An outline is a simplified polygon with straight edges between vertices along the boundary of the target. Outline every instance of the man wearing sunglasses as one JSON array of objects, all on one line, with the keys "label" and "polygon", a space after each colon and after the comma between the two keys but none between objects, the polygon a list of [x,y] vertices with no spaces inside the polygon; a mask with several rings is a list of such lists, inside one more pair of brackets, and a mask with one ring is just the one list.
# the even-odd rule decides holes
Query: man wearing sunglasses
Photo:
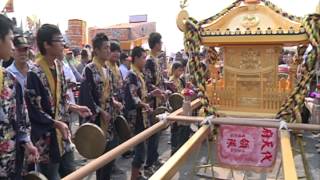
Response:
[{"label": "man wearing sunglasses", "polygon": [[44,174],[49,180],[58,180],[75,170],[73,162],[74,157],[71,145],[71,137],[69,123],[67,119],[69,112],[75,112],[84,117],[91,116],[91,111],[86,107],[70,103],[68,96],[66,95],[67,85],[63,69],[63,63],[61,60],[63,56],[64,40],[58,27],[50,24],[44,24],[39,29],[37,33],[37,44],[41,54],[36,60],[34,65],[30,69],[27,76],[26,95],[25,97],[31,123],[31,136],[36,147],[38,147],[40,155],[39,162],[40,172]]}]

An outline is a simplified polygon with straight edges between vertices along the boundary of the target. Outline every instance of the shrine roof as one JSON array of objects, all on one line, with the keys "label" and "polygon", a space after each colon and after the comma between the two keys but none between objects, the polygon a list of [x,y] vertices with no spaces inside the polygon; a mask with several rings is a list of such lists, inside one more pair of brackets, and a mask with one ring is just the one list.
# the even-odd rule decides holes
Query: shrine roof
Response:
[{"label": "shrine roof", "polygon": [[308,39],[304,28],[301,23],[302,18],[290,15],[284,12],[273,4],[267,4],[263,2],[250,4],[248,3],[242,3],[238,6],[231,9],[226,13],[215,20],[211,22],[201,25],[201,35],[203,43],[209,43],[213,42],[218,43],[229,43],[233,44],[250,43],[262,43],[271,44],[275,43],[286,44],[297,44],[306,42]]},{"label": "shrine roof", "polygon": [[258,1],[253,0],[253,3],[248,3],[247,1],[243,2],[234,3],[234,6],[230,6],[213,16],[200,22],[200,30],[201,42],[205,45],[214,45],[237,44],[280,44],[293,45],[307,43],[308,38],[304,28],[302,25],[302,18],[287,13],[269,1],[265,0]]}]

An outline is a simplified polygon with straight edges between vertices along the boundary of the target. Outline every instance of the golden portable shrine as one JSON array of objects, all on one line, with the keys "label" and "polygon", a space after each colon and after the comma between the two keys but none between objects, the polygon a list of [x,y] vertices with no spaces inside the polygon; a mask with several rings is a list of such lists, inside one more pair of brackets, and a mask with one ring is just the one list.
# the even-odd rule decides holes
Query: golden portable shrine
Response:
[{"label": "golden portable shrine", "polygon": [[[209,19],[201,24],[198,28],[201,44],[209,48],[219,47],[222,52],[223,66],[223,77],[220,79],[214,64],[209,65],[212,79],[214,83],[207,85],[207,94],[209,98],[210,104],[214,105],[219,111],[225,112],[229,115],[262,116],[273,116],[279,109],[284,101],[293,89],[296,79],[297,62],[290,65],[289,78],[285,79],[279,77],[278,68],[279,58],[283,47],[288,46],[294,46],[308,44],[308,38],[301,22],[292,20],[273,9],[257,1],[247,2],[240,5],[240,0],[237,7],[230,8],[214,16],[214,19]],[[188,16],[187,10],[182,10],[178,16],[177,21],[179,29],[185,32],[185,27],[183,23]],[[219,61],[218,59],[213,61]]]},{"label": "golden portable shrine", "polygon": [[[301,108],[305,102],[305,98],[307,94],[307,86],[315,75],[315,65],[320,51],[319,24],[320,17],[319,12],[307,16],[303,18],[288,14],[268,0],[237,0],[219,13],[205,20],[198,21],[188,15],[185,9],[187,1],[183,0],[181,4],[181,10],[177,17],[177,26],[184,34],[184,40],[185,50],[189,56],[188,70],[199,90],[199,98],[191,102],[185,99],[181,108],[169,114],[162,114],[158,117],[160,121],[144,131],[121,144],[65,178],[66,180],[83,178],[95,170],[110,162],[128,150],[154,134],[168,127],[169,122],[197,123],[200,127],[194,134],[150,179],[154,180],[163,179],[172,179],[179,169],[196,149],[207,139],[207,143],[214,133],[217,137],[212,142],[218,149],[217,156],[221,157],[222,151],[236,145],[236,141],[241,139],[239,148],[246,148],[250,146],[256,146],[264,157],[253,164],[240,162],[242,156],[256,156],[255,148],[250,152],[233,148],[224,158],[238,153],[238,157],[234,159],[229,163],[218,158],[218,162],[214,162],[208,149],[208,164],[194,167],[193,172],[200,169],[207,168],[211,169],[210,179],[221,178],[215,176],[218,167],[224,167],[233,171],[243,172],[250,171],[270,173],[272,169],[276,172],[272,179],[278,179],[280,170],[282,169],[281,179],[294,180],[299,178],[296,169],[292,143],[297,143],[302,160],[304,173],[303,178],[312,179],[307,159],[304,153],[303,137],[299,131],[319,131],[320,124],[301,124]],[[297,54],[294,61],[291,65],[286,78],[279,75],[278,60],[284,46],[297,46]],[[200,61],[200,46],[208,47],[209,67],[213,81],[209,83],[205,80],[206,71],[202,68]],[[300,80],[296,80],[296,71],[309,44],[313,47],[307,54],[306,63],[307,68]],[[189,116],[191,110],[196,110],[200,108],[204,111],[204,116]],[[223,76],[217,73],[217,63],[223,59]],[[245,172],[241,176],[234,174],[230,179],[245,179]],[[234,137],[234,141],[223,140],[224,135]],[[185,103],[189,103],[189,110],[184,108]],[[276,167],[274,162],[277,158],[280,162]],[[291,141],[290,135],[295,136],[295,141]],[[254,141],[262,141],[262,145],[258,144]],[[218,48],[222,56],[218,54],[216,48]],[[270,152],[262,151],[269,148]],[[257,134],[263,138],[256,138]],[[269,164],[264,164],[266,159]],[[280,155],[276,154],[278,150]],[[272,149],[275,154],[271,153]]]}]

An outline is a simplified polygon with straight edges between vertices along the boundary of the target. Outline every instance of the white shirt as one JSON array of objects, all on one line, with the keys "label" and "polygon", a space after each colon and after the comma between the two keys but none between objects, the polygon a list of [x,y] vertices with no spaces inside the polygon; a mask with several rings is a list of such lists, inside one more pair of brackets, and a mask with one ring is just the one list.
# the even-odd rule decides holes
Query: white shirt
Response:
[{"label": "white shirt", "polygon": [[[22,92],[24,92],[27,79],[27,76],[23,75],[17,68],[15,62],[13,62],[10,66],[6,68],[17,80],[21,86],[22,88]],[[27,64],[29,69],[30,69],[32,65],[33,64],[28,61]]]},{"label": "white shirt", "polygon": [[[63,68],[65,77],[67,81],[75,83],[77,82],[75,76],[72,71],[69,65],[69,64],[64,62],[63,64],[64,64]],[[72,103],[75,103],[75,99],[74,94],[71,88],[68,88],[67,91],[67,95],[68,95],[70,99],[68,100]]]},{"label": "white shirt", "polygon": [[121,74],[123,80],[125,80],[125,79],[129,72],[129,70],[126,65],[122,64],[119,66],[119,67]]}]

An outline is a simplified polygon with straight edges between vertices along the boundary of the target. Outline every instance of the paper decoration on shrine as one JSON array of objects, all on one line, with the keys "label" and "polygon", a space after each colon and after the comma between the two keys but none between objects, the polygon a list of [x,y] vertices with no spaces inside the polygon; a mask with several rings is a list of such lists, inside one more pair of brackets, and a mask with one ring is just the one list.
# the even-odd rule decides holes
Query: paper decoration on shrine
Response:
[{"label": "paper decoration on shrine", "polygon": [[278,132],[276,128],[247,127],[245,126],[221,125],[219,128],[218,136],[217,151],[217,158],[220,165],[226,167],[234,169],[247,170],[252,170],[260,172],[263,171],[269,171],[273,168],[277,156],[278,138]]}]

